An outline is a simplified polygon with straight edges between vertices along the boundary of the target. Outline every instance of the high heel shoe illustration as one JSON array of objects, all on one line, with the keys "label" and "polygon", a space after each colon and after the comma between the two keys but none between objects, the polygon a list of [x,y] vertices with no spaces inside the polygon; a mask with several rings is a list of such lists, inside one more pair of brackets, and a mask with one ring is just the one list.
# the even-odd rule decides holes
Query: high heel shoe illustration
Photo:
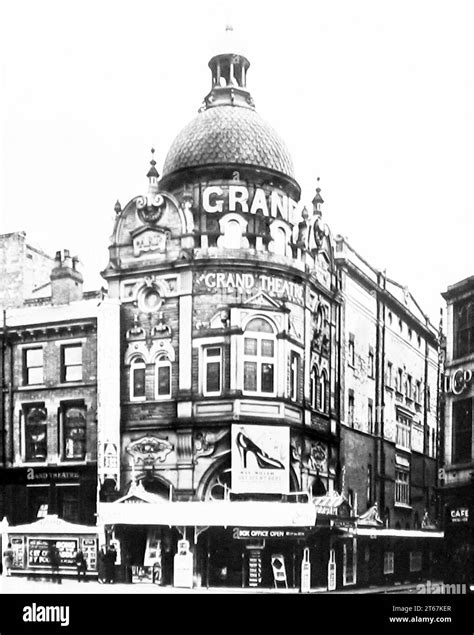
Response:
[{"label": "high heel shoe illustration", "polygon": [[247,453],[250,452],[255,456],[258,466],[263,469],[284,469],[283,464],[278,460],[271,457],[260,448],[250,439],[246,435],[241,432],[239,432],[236,439],[237,446],[242,460],[243,468],[247,469]]}]

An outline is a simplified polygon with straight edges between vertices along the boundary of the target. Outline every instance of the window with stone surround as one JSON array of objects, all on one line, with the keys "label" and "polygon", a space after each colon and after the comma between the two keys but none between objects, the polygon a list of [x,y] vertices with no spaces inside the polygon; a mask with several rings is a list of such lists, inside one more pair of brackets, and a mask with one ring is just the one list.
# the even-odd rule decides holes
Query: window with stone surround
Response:
[{"label": "window with stone surround", "polygon": [[273,395],[275,394],[275,366],[276,358],[275,354],[276,346],[276,339],[274,330],[268,321],[261,318],[255,318],[250,321],[245,330],[244,337],[243,365],[244,367],[243,390],[246,393]]},{"label": "window with stone surround", "polygon": [[84,402],[62,402],[60,415],[61,419],[62,453],[63,460],[84,460],[86,455],[86,408]]},{"label": "window with stone surround", "polygon": [[36,385],[44,383],[43,368],[43,347],[35,347],[33,348],[27,348],[23,350],[23,385]]},{"label": "window with stone surround", "polygon": [[135,357],[132,361],[130,367],[130,399],[133,401],[145,400],[146,398],[145,386],[146,368],[144,360],[140,357]]},{"label": "window with stone surround", "polygon": [[47,412],[43,403],[39,404],[27,404],[23,406],[22,412],[24,420],[23,432],[24,436],[24,454],[26,462],[45,462],[47,459]]},{"label": "window with stone surround", "polygon": [[74,382],[82,380],[82,343],[76,343],[74,344],[69,344],[61,346],[61,382]]},{"label": "window with stone surround", "polygon": [[167,356],[168,355],[162,355],[155,360],[155,395],[156,399],[167,399],[171,398],[171,363]]},{"label": "window with stone surround", "polygon": [[219,395],[222,391],[222,346],[210,346],[203,349],[204,361],[204,370],[203,395]]},{"label": "window with stone surround", "polygon": [[472,429],[473,425],[472,410],[472,398],[459,400],[454,402],[452,408],[452,461],[456,463],[470,462],[472,458]]},{"label": "window with stone surround", "polygon": [[395,472],[395,503],[406,505],[410,505],[410,476],[409,472],[404,470],[396,469]]}]

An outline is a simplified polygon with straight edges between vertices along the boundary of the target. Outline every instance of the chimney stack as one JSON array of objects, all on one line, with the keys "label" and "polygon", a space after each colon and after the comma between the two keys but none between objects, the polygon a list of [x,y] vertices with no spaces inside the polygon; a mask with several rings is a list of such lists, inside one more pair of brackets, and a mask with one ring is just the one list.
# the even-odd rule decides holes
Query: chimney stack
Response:
[{"label": "chimney stack", "polygon": [[59,251],[56,252],[55,263],[50,275],[52,294],[52,302],[54,305],[63,304],[68,304],[71,302],[81,300],[83,296],[83,275],[77,270],[78,260],[77,255],[71,258],[69,250],[65,249],[63,252]]}]

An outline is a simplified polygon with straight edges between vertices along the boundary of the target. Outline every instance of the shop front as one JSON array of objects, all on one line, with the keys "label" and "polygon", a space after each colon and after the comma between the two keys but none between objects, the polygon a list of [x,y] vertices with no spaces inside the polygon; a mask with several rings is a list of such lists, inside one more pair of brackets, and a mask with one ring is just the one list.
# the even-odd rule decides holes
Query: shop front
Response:
[{"label": "shop front", "polygon": [[[136,492],[115,503],[99,503],[99,521],[104,531],[118,545],[124,579],[130,582],[154,582],[161,585],[253,588],[283,586],[294,589],[300,585],[300,571],[304,550],[315,527],[316,513],[312,502],[224,501],[162,502],[147,502],[138,498]],[[186,567],[192,568],[192,575],[185,575]]]},{"label": "shop front", "polygon": [[2,544],[11,543],[14,554],[12,570],[12,575],[39,576],[49,577],[52,573],[51,554],[56,549],[58,561],[58,572],[60,576],[76,575],[76,569],[75,556],[78,550],[82,550],[87,563],[87,576],[93,576],[97,575],[97,529],[94,527],[66,522],[55,515],[48,515],[35,522],[23,525],[9,526],[7,522],[2,522]]}]

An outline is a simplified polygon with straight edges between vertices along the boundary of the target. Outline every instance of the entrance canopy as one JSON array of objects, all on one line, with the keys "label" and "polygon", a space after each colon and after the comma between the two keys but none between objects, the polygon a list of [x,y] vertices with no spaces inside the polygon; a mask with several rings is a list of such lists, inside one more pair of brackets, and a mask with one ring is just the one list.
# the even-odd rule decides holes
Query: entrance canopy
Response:
[{"label": "entrance canopy", "polygon": [[9,534],[23,534],[27,535],[36,534],[44,535],[48,534],[55,535],[66,535],[89,534],[97,535],[97,527],[70,523],[61,519],[56,515],[47,515],[46,517],[28,524],[13,526],[7,526],[4,531]]},{"label": "entrance canopy", "polygon": [[249,527],[306,527],[315,525],[316,517],[315,507],[310,503],[292,503],[247,501],[243,502],[217,501],[172,502],[164,501],[160,503],[132,502],[98,503],[98,523],[104,525],[138,525],[191,526],[215,526],[226,527],[230,526]]}]

